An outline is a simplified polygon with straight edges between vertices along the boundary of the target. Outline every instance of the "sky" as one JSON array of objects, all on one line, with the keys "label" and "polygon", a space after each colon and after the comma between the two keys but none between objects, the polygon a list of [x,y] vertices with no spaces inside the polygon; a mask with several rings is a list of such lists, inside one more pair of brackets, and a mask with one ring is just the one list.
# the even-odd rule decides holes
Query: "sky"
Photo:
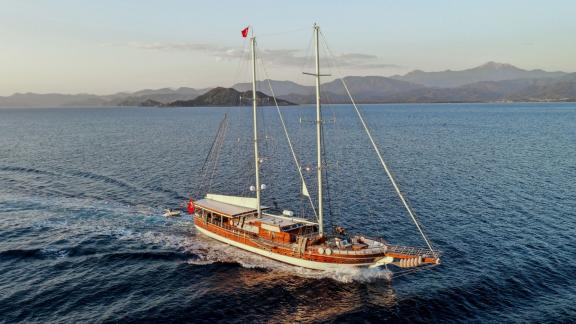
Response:
[{"label": "sky", "polygon": [[[525,69],[576,72],[576,1],[489,0],[477,1],[419,0],[387,1],[294,0],[286,1],[212,0],[208,1],[84,0],[0,0],[0,96],[7,96],[17,92],[106,94],[150,88],[181,87],[203,88],[249,81],[250,75],[246,58],[247,40],[242,38],[240,31],[247,25],[252,25],[265,71],[259,66],[259,77],[293,81],[306,84],[312,81],[301,73],[312,68],[311,51],[312,25],[316,22],[320,25],[323,37],[332,54],[323,51],[325,68],[340,75],[389,75],[402,74],[415,69],[433,71],[466,69],[491,61],[512,64]],[[339,69],[331,68],[330,62],[335,62]]]}]

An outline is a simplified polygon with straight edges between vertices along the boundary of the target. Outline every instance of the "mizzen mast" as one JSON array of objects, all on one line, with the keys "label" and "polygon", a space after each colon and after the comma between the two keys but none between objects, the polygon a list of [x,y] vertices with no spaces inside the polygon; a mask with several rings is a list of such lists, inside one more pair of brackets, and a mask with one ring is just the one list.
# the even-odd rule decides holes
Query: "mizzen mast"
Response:
[{"label": "mizzen mast", "polygon": [[255,184],[257,211],[257,215],[260,216],[261,214],[260,193],[261,189],[259,173],[259,160],[260,160],[258,152],[258,140],[257,117],[257,104],[256,81],[256,65],[255,36],[250,38],[251,43],[252,65],[252,84],[253,106],[253,129],[254,151],[255,173],[255,178],[256,184]]},{"label": "mizzen mast", "polygon": [[323,172],[322,159],[322,125],[321,112],[320,89],[320,76],[330,76],[328,75],[321,75],[320,72],[319,37],[319,33],[320,27],[316,24],[314,24],[315,61],[315,66],[316,68],[315,73],[308,73],[304,72],[304,74],[315,76],[316,80],[315,84],[316,92],[316,121],[317,159],[318,203],[318,216],[319,234],[324,234],[323,221],[323,185],[322,176]]},{"label": "mizzen mast", "polygon": [[319,47],[319,30],[320,28],[315,22],[314,27],[315,59],[315,73],[302,72],[305,74],[315,76],[316,80],[315,84],[316,104],[316,124],[317,156],[317,170],[318,204],[318,217],[319,233],[321,236],[324,232],[323,225],[323,196],[322,175],[323,171],[322,162],[322,124],[321,113],[320,90],[320,76],[330,76],[328,75],[321,75],[320,72]]}]

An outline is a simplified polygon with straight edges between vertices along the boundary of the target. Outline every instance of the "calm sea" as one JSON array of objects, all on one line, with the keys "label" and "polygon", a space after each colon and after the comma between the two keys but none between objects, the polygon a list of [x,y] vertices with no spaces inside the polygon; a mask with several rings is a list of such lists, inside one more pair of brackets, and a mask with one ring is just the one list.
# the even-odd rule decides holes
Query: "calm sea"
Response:
[{"label": "calm sea", "polygon": [[[362,109],[389,165],[434,245],[444,253],[441,266],[388,280],[385,271],[354,271],[327,273],[298,269],[237,250],[196,234],[188,216],[168,220],[161,215],[165,207],[177,208],[191,196],[198,199],[205,191],[248,196],[253,180],[250,108],[188,108],[0,109],[0,322],[274,322],[376,322],[389,321],[422,322],[575,322],[576,316],[576,104],[440,104],[436,105],[368,105]],[[328,201],[328,226],[339,224],[352,231],[385,238],[392,243],[420,246],[424,244],[392,190],[350,106],[338,105],[324,109]],[[268,186],[263,195],[263,204],[310,215],[310,208],[299,193],[301,185],[274,108],[262,108],[260,116],[263,182]],[[305,168],[310,192],[314,193],[314,111],[311,106],[282,108],[297,152]],[[215,159],[204,162],[225,113],[229,124],[224,142]]]}]

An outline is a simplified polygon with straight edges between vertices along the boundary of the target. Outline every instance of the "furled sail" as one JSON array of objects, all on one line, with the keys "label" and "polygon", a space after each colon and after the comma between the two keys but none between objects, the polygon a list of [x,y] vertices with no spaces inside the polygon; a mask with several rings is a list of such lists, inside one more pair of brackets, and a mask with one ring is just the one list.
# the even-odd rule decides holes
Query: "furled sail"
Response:
[{"label": "furled sail", "polygon": [[302,195],[307,196],[305,197],[310,197],[307,187],[305,183],[306,182],[302,182]]}]

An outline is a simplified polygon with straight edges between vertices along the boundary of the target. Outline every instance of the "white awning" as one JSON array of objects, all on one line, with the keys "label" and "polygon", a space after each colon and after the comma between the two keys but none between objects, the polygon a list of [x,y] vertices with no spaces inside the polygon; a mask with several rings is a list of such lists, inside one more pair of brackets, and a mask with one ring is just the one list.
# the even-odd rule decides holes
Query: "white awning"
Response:
[{"label": "white awning", "polygon": [[257,199],[252,197],[243,197],[237,196],[221,195],[208,193],[205,198],[208,199],[228,204],[244,207],[248,208],[257,209]]},{"label": "white awning", "polygon": [[257,212],[255,208],[251,208],[242,206],[235,205],[214,200],[205,198],[194,202],[195,206],[199,208],[207,210],[219,214],[230,217],[236,217]]}]

